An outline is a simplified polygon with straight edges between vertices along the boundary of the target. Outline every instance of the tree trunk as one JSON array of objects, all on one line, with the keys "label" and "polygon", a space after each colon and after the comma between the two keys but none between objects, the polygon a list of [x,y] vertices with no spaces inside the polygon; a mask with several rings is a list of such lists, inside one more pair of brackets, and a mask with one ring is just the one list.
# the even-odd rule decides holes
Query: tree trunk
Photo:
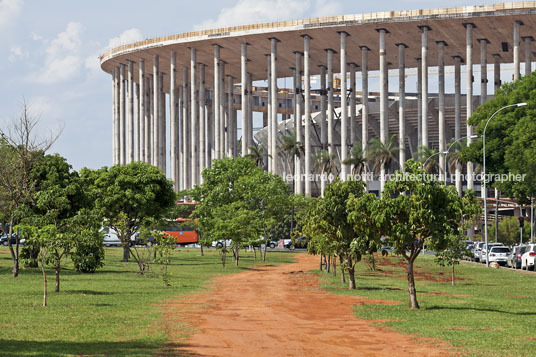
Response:
[{"label": "tree trunk", "polygon": [[319,270],[322,271],[323,267],[323,257],[324,256],[320,255],[320,261]]},{"label": "tree trunk", "polygon": [[128,244],[126,245],[127,246],[123,245],[123,258],[122,262],[128,262],[129,260],[130,254],[130,250]]},{"label": "tree trunk", "polygon": [[255,247],[253,247],[254,255],[254,259],[256,262],[256,251]]},{"label": "tree trunk", "polygon": [[263,251],[261,251],[262,256],[263,258],[263,262],[267,261],[266,260],[266,255],[268,244],[268,239],[266,239],[265,242],[265,246]]},{"label": "tree trunk", "polygon": [[13,234],[13,229],[14,219],[12,216],[10,219],[10,223],[8,237],[8,241],[9,249],[11,254],[13,266],[12,272],[14,278],[18,277],[19,271],[19,250],[18,241],[19,241],[17,238],[17,243],[15,249],[13,249],[13,247],[11,243],[11,241]]},{"label": "tree trunk", "polygon": [[201,256],[204,256],[204,251],[203,246],[201,243],[200,248]]},{"label": "tree trunk", "polygon": [[56,293],[60,292],[60,276],[61,266],[58,264],[56,264],[55,269],[55,279],[56,277],[55,284],[55,291]]},{"label": "tree trunk", "polygon": [[374,254],[371,254],[370,257],[372,271],[376,271],[376,267]]},{"label": "tree trunk", "polygon": [[413,268],[414,258],[410,258],[408,261],[408,272],[407,279],[408,277],[408,282],[409,300],[410,298],[409,305],[410,309],[420,309],[419,305],[417,301],[416,290],[415,286]]},{"label": "tree trunk", "polygon": [[235,247],[235,258],[236,266],[240,265],[239,264],[239,248],[237,244]]},{"label": "tree trunk", "polygon": [[45,269],[44,264],[44,259],[41,259],[41,267],[43,278],[43,284],[44,289],[43,296],[43,305],[41,306],[46,307],[47,305],[47,278]]},{"label": "tree trunk", "polygon": [[326,272],[329,273],[330,271],[331,260],[331,256],[329,254],[327,257],[326,270]]},{"label": "tree trunk", "polygon": [[333,260],[333,276],[334,276],[338,275],[336,273],[336,258],[334,255]]},{"label": "tree trunk", "polygon": [[452,267],[452,286],[456,285],[455,284],[455,267],[453,262]]},{"label": "tree trunk", "polygon": [[348,264],[348,275],[349,289],[351,290],[356,289],[356,285],[355,281],[354,270],[355,265],[353,263],[351,258],[349,257],[347,258]]},{"label": "tree trunk", "polygon": [[341,268],[341,281],[344,285],[346,283],[345,272],[345,270]]}]

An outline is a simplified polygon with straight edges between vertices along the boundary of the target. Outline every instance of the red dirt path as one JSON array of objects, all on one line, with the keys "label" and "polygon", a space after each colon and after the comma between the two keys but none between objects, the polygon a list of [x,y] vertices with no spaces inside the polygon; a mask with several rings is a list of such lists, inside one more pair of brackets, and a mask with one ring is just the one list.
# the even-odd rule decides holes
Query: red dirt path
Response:
[{"label": "red dirt path", "polygon": [[[318,258],[301,253],[294,263],[249,270],[236,274],[222,276],[214,279],[208,292],[198,295],[171,301],[164,307],[168,332],[179,347],[167,354],[202,356],[383,356],[444,356],[449,354],[446,344],[436,340],[422,339],[418,341],[413,337],[390,331],[385,328],[372,326],[373,321],[357,319],[353,312],[353,306],[367,304],[391,304],[399,302],[338,295],[320,289],[316,275],[303,273],[317,268]],[[196,330],[185,342],[181,337],[182,330],[174,328],[175,322],[186,319]],[[191,305],[192,300],[200,304]]]}]

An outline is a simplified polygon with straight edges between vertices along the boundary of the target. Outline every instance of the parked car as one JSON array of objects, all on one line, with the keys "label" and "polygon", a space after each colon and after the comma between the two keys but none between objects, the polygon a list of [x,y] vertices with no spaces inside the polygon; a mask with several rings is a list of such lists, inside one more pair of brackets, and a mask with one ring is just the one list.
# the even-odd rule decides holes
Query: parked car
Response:
[{"label": "parked car", "polygon": [[489,263],[493,262],[497,262],[500,265],[504,265],[504,267],[507,263],[508,258],[511,253],[510,249],[508,247],[504,246],[492,246],[489,251]]},{"label": "parked car", "polygon": [[231,246],[232,244],[232,240],[228,239],[229,240],[225,240],[225,242],[223,240],[215,241],[212,242],[212,247],[221,248],[223,248],[224,244],[225,243],[225,245],[227,248]]},{"label": "parked car", "polygon": [[526,248],[526,246],[522,245],[520,246],[516,246],[512,249],[511,253],[508,258],[507,263],[507,265],[515,269],[520,269],[521,267],[521,260],[522,256],[525,252]]},{"label": "parked car", "polygon": [[105,247],[111,247],[113,246],[120,247],[123,245],[117,236],[118,235],[105,235],[104,238],[104,243],[103,243]]},{"label": "parked car", "polygon": [[476,263],[480,261],[480,252],[485,243],[483,242],[475,242],[474,248],[473,251],[473,257]]},{"label": "parked car", "polygon": [[[7,235],[3,235],[5,236],[0,237],[0,244],[7,246],[9,245],[9,240]],[[11,238],[11,243],[12,245],[16,245],[17,235],[15,234],[13,234]],[[24,238],[19,240],[19,245],[24,245],[25,241],[25,239]]]},{"label": "parked car", "polygon": [[485,244],[483,245],[481,251],[480,249],[480,254],[479,259],[481,263],[485,264],[486,262],[486,255],[492,247],[499,246],[504,246],[504,244],[502,243],[488,243],[487,248]]},{"label": "parked car", "polygon": [[522,255],[521,260],[521,269],[532,270],[534,270],[536,257],[536,244],[533,243],[526,245],[526,249],[524,254]]},{"label": "parked car", "polygon": [[300,237],[296,239],[285,245],[285,249],[286,248],[293,250],[297,248],[307,248],[308,242],[307,238],[305,237]]}]

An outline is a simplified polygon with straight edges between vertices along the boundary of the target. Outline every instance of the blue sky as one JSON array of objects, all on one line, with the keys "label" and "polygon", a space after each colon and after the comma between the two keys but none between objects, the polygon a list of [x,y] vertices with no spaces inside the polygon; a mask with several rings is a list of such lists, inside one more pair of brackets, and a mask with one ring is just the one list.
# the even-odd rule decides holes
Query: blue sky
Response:
[{"label": "blue sky", "polygon": [[[67,158],[76,170],[85,167],[96,168],[111,164],[112,111],[111,77],[100,69],[97,56],[109,47],[142,39],[212,27],[320,16],[395,10],[487,4],[498,2],[478,0],[423,1],[419,0],[378,0],[369,2],[341,0],[262,0],[172,1],[106,0],[81,1],[63,0],[0,0],[0,114],[0,125],[4,125],[18,115],[23,98],[28,103],[33,114],[40,117],[41,124],[38,130],[43,134],[63,128],[62,135],[51,150]],[[370,90],[375,90],[372,83]]]}]

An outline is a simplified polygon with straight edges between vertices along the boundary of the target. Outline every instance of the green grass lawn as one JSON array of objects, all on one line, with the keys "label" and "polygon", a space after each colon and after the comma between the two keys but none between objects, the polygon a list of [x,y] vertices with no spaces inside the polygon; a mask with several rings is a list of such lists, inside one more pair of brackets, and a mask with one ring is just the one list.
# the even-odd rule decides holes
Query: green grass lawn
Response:
[{"label": "green grass lawn", "polygon": [[[201,258],[199,250],[183,250],[175,252],[169,270],[172,275],[171,287],[165,288],[160,277],[144,277],[136,273],[138,266],[134,263],[120,263],[121,249],[106,249],[106,265],[94,274],[80,274],[68,266],[61,274],[61,293],[54,293],[54,275],[51,270],[48,276],[49,298],[47,307],[42,307],[42,276],[39,269],[23,269],[17,279],[11,277],[11,260],[7,247],[0,247],[0,356],[58,356],[81,355],[134,356],[153,355],[162,351],[168,340],[161,321],[163,309],[159,305],[167,299],[186,293],[202,290],[205,282],[215,275],[242,271],[261,261],[254,261],[252,253],[241,252],[240,267],[234,267],[231,254],[226,268],[222,269],[219,255],[215,250],[205,251],[205,256]],[[266,265],[292,261],[293,254],[282,252],[268,252]],[[153,266],[154,271],[159,272],[158,266]]]},{"label": "green grass lawn", "polygon": [[[400,260],[396,257],[387,258],[390,263],[380,257],[377,271],[371,273],[366,263],[359,263],[356,279],[357,290],[349,291],[340,282],[340,276],[336,277],[322,273],[323,286],[330,291],[342,294],[355,295],[375,299],[384,299],[401,301],[401,305],[364,305],[356,308],[355,312],[358,317],[371,320],[390,320],[377,324],[390,327],[400,332],[441,339],[456,347],[463,355],[478,356],[534,356],[536,343],[536,273],[526,274],[517,273],[509,269],[486,269],[484,266],[465,262],[455,268],[457,278],[455,287],[450,284],[450,268],[445,268],[445,275],[440,275],[440,268],[436,265],[432,256],[421,254],[416,263],[416,270],[421,273],[416,276],[417,296],[421,309],[413,312],[408,309],[408,296],[406,271],[402,266],[396,265]],[[460,295],[448,296],[438,294]]]}]

